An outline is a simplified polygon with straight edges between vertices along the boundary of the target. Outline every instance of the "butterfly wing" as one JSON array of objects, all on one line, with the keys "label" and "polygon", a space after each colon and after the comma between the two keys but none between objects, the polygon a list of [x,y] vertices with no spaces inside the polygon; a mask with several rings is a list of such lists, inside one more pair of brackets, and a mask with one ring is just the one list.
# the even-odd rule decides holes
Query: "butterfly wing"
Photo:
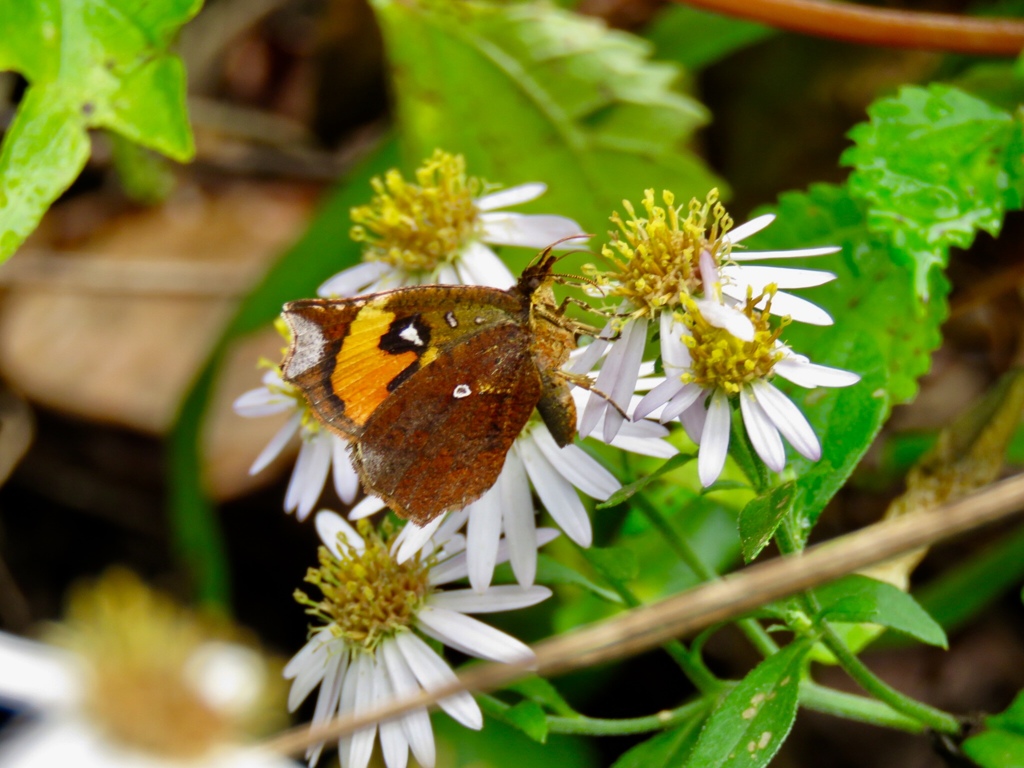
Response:
[{"label": "butterfly wing", "polygon": [[510,321],[484,330],[439,352],[427,371],[412,374],[369,417],[352,453],[364,485],[389,503],[396,513],[422,526],[446,510],[460,508],[480,497],[496,482],[510,447],[528,420],[541,395],[541,378],[532,357],[528,330]]},{"label": "butterfly wing", "polygon": [[329,428],[346,438],[359,438],[369,418],[407,379],[433,362],[443,350],[470,341],[475,335],[500,325],[523,322],[523,303],[507,292],[485,287],[459,286],[426,286],[404,288],[356,299],[312,299],[292,302],[284,306],[283,317],[291,328],[292,343],[282,365],[283,378],[299,387],[305,394],[315,415]]}]

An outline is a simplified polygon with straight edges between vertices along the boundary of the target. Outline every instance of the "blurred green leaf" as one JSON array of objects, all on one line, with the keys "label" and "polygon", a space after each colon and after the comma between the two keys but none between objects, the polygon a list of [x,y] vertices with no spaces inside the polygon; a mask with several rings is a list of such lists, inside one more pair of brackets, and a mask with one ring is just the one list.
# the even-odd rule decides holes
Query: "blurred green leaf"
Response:
[{"label": "blurred green leaf", "polygon": [[987,730],[964,741],[962,747],[965,754],[983,768],[1024,768],[1024,693],[1019,693],[1009,707],[1003,713],[985,718],[985,723]]},{"label": "blurred green leaf", "polygon": [[852,575],[815,589],[814,593],[822,606],[819,617],[831,621],[853,624],[877,624],[909,635],[925,643],[944,648],[949,647],[943,628],[909,595],[891,584],[859,575]]},{"label": "blurred green leaf", "polygon": [[763,661],[730,691],[705,724],[697,743],[685,764],[687,768],[731,768],[765,766],[770,762],[786,738],[796,717],[801,669],[810,646],[810,642],[798,640]]},{"label": "blurred green leaf", "polygon": [[689,70],[700,69],[726,57],[736,51],[778,33],[775,29],[763,25],[681,5],[675,4],[663,7],[644,31],[644,36],[654,44],[658,58],[673,60]]},{"label": "blurred green leaf", "polygon": [[611,768],[675,768],[684,764],[685,759],[695,745],[700,732],[700,726],[704,723],[703,718],[699,717],[688,722],[665,731],[630,749],[616,760]]},{"label": "blurred green leaf", "polygon": [[502,716],[503,720],[517,728],[535,741],[542,743],[546,742],[548,734],[547,718],[541,706],[532,701],[522,701],[504,711]]},{"label": "blurred green leaf", "polygon": [[896,97],[877,101],[869,108],[870,122],[858,125],[849,133],[856,145],[843,153],[842,162],[855,168],[848,182],[851,195],[868,203],[868,225],[872,231],[887,234],[897,252],[913,264],[916,292],[927,299],[931,268],[946,266],[949,246],[969,247],[979,229],[997,236],[1006,211],[1022,206],[1024,159],[1020,150],[1024,139],[1024,126],[1010,114],[952,87],[935,84],[927,88],[904,87]]},{"label": "blurred green leaf", "polygon": [[830,243],[843,247],[840,253],[805,261],[807,266],[836,273],[836,281],[801,293],[824,308],[834,317],[835,325],[821,328],[795,322],[786,328],[786,342],[798,353],[811,353],[813,362],[853,371],[863,376],[859,384],[841,389],[785,387],[787,393],[806,415],[821,443],[823,456],[816,463],[797,456],[789,462],[797,482],[798,535],[805,539],[827,502],[839,490],[874,439],[894,404],[905,402],[916,394],[917,380],[929,367],[931,353],[941,341],[939,327],[949,311],[945,299],[949,286],[937,272],[932,278],[931,300],[926,304],[917,296],[909,268],[892,262],[885,237],[868,230],[864,208],[842,188],[816,184],[806,193],[787,193],[779,199],[776,222],[750,241],[751,248],[765,249],[805,247]]},{"label": "blurred green leaf", "polygon": [[788,482],[773,489],[767,494],[751,500],[740,513],[739,526],[744,559],[748,562],[752,561],[768,543],[779,525],[792,508],[795,497],[795,489],[792,482]]},{"label": "blurred green leaf", "polygon": [[414,164],[438,147],[465,155],[470,172],[507,185],[531,181],[547,182],[549,191],[540,203],[546,211],[575,217],[587,231],[600,233],[608,229],[608,217],[624,198],[639,199],[646,188],[672,188],[680,199],[703,195],[719,182],[685,143],[708,118],[701,104],[671,88],[680,71],[673,65],[648,61],[650,44],[632,35],[607,29],[602,22],[541,3],[507,4],[467,2],[454,6],[373,0],[383,30],[394,82],[400,142],[406,159]]},{"label": "blurred green leaf", "polygon": [[555,687],[544,678],[533,676],[510,684],[507,689],[517,692],[526,698],[546,708],[554,714],[566,717],[578,716],[577,712],[570,706]]},{"label": "blurred green leaf", "polygon": [[626,547],[619,547],[599,548],[594,547],[584,550],[584,555],[599,573],[612,584],[627,584],[637,578],[639,574],[639,564],[633,551]]},{"label": "blurred green leaf", "polygon": [[152,205],[164,201],[173,190],[175,179],[167,161],[159,155],[115,133],[108,134],[111,141],[112,157],[122,188],[130,198],[146,205]]},{"label": "blurred green leaf", "polygon": [[185,108],[185,73],[181,61],[167,51],[176,30],[198,12],[202,0],[161,0],[142,4],[128,0],[40,0],[0,3],[0,71],[18,71],[31,83],[0,146],[0,261],[9,257],[35,228],[48,207],[69,187],[87,162],[90,147],[87,128],[105,128],[125,138],[182,162],[191,158],[195,150]]}]

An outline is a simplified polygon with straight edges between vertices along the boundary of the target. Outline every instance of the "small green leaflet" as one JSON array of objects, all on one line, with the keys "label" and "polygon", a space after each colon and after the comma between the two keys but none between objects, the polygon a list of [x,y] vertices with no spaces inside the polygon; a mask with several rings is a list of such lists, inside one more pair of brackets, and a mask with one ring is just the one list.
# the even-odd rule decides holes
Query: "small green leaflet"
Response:
[{"label": "small green leaflet", "polygon": [[691,755],[685,764],[686,768],[759,768],[768,764],[780,747],[791,729],[796,716],[801,670],[811,644],[809,640],[798,640],[762,662],[732,689],[708,720]]},{"label": "small green leaflet", "polygon": [[946,636],[940,625],[909,595],[891,584],[859,575],[853,575],[815,589],[815,594],[822,606],[819,618],[831,621],[855,624],[864,623],[878,624],[914,637],[922,642],[944,648],[948,647]]},{"label": "small green leaflet", "polygon": [[703,720],[700,716],[692,720],[658,734],[626,752],[613,764],[612,768],[675,768],[684,764],[686,757],[693,748],[698,738]]},{"label": "small green leaflet", "polygon": [[949,246],[969,247],[979,229],[997,236],[1006,211],[1020,208],[1024,191],[1021,181],[1024,176],[1024,127],[1019,119],[1002,110],[950,86],[934,84],[927,88],[904,86],[896,97],[879,100],[868,109],[871,121],[857,126],[849,133],[856,145],[843,153],[842,162],[855,168],[848,183],[851,194],[869,205],[868,224],[872,231],[887,234],[897,252],[913,264],[916,291],[926,300],[930,291],[929,279],[933,266],[946,266]]},{"label": "small green leaflet", "polygon": [[746,562],[751,562],[769,542],[776,529],[791,509],[796,494],[793,482],[788,482],[771,490],[768,494],[754,498],[740,512],[739,523],[743,555]]},{"label": "small green leaflet", "polygon": [[1024,693],[1019,693],[1007,710],[1000,714],[985,718],[986,731],[964,741],[962,746],[963,752],[982,768],[1021,768],[1024,764]]},{"label": "small green leaflet", "polygon": [[102,127],[181,162],[190,159],[195,151],[185,106],[185,72],[182,62],[167,50],[177,29],[198,12],[203,0],[154,0],[145,4],[130,0],[35,0],[0,3],[0,71],[19,71],[30,83],[0,148],[0,262],[10,256],[32,232],[49,206],[70,186],[88,160],[90,146],[87,129]]}]

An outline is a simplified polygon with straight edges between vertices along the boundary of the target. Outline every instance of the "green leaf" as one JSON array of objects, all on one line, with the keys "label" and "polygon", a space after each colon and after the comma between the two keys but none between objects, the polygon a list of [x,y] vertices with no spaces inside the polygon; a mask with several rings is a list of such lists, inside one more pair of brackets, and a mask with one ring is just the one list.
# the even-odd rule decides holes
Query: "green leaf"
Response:
[{"label": "green leaf", "polygon": [[661,466],[637,480],[621,487],[606,500],[596,505],[597,510],[612,507],[626,501],[635,494],[643,489],[651,482],[663,475],[697,458],[694,454],[677,454],[664,462]]},{"label": "green leaf", "polygon": [[891,584],[859,575],[852,575],[814,590],[822,607],[819,618],[831,621],[854,624],[870,623],[887,627],[911,636],[925,643],[944,648],[948,647],[946,636],[941,626],[909,595]]},{"label": "green leaf", "polygon": [[869,203],[868,227],[891,238],[894,248],[914,265],[915,288],[922,297],[928,298],[930,273],[934,266],[945,267],[949,246],[968,247],[979,229],[997,235],[1006,211],[1021,207],[1020,179],[1024,168],[1020,150],[1024,126],[1006,112],[954,88],[933,83],[929,88],[904,87],[896,97],[876,101],[868,110],[871,121],[857,126],[849,133],[856,145],[845,152],[841,162],[856,167],[848,182],[851,195]]},{"label": "green leaf", "polygon": [[771,490],[768,494],[752,499],[740,512],[739,525],[743,555],[746,562],[751,562],[769,542],[776,529],[791,509],[795,496],[795,487],[791,481]]},{"label": "green leaf", "polygon": [[546,708],[554,714],[567,717],[579,716],[577,712],[571,707],[552,684],[543,678],[532,676],[506,686],[507,689],[517,692],[526,698]]},{"label": "green leaf", "polygon": [[[572,567],[541,552],[538,556],[538,564],[536,578],[537,583],[549,586],[556,585],[564,585],[578,587],[608,602],[622,604],[622,598],[614,591],[593,581]],[[515,578],[510,566],[506,563],[498,566],[495,570],[495,583],[515,583]]]},{"label": "green leaf", "polygon": [[858,372],[863,379],[854,386],[839,389],[784,387],[789,395],[807,417],[822,445],[822,457],[817,463],[795,456],[789,464],[796,475],[798,530],[806,537],[828,500],[839,490],[876,436],[893,405],[911,400],[917,392],[917,380],[930,366],[930,356],[941,340],[939,327],[949,311],[945,299],[949,286],[936,275],[927,305],[916,295],[910,270],[892,261],[885,238],[868,230],[864,207],[839,186],[815,185],[806,193],[784,194],[775,209],[779,219],[750,242],[751,249],[793,248],[829,244],[843,247],[840,253],[808,260],[806,266],[835,272],[837,280],[800,294],[827,309],[834,318],[835,325],[821,328],[795,322],[786,328],[785,340],[796,352],[811,355],[813,362]]},{"label": "green leaf", "polygon": [[665,731],[630,749],[616,760],[611,768],[675,768],[683,764],[686,757],[693,748],[699,735],[703,719],[699,717],[681,725]]},{"label": "green leaf", "polygon": [[584,551],[585,557],[603,577],[613,584],[626,584],[636,579],[639,574],[639,564],[633,551],[626,547],[611,547],[607,548],[591,548]]},{"label": "green leaf", "polygon": [[536,703],[532,701],[521,701],[504,712],[501,719],[522,731],[533,740],[542,743],[546,742],[548,734],[548,727],[547,718],[542,708]]},{"label": "green leaf", "polygon": [[48,207],[69,187],[86,163],[89,152],[88,128],[104,128],[182,162],[191,158],[195,150],[185,108],[185,73],[181,61],[166,50],[175,31],[199,10],[202,0],[166,0],[144,3],[127,0],[40,0],[0,4],[0,69],[22,72],[30,84],[0,147],[0,261],[9,257],[35,228]]},{"label": "green leaf", "polygon": [[786,739],[796,717],[801,669],[810,646],[809,642],[800,640],[793,643],[762,662],[732,689],[705,724],[695,747],[685,764],[687,768],[723,768],[758,767],[767,765]]},{"label": "green leaf", "polygon": [[507,185],[531,181],[547,182],[549,190],[540,204],[545,210],[575,217],[587,231],[602,232],[608,228],[608,217],[624,198],[639,199],[646,188],[672,188],[680,199],[705,195],[709,188],[722,185],[685,144],[708,116],[701,104],[671,88],[680,71],[673,65],[648,61],[650,44],[627,33],[608,30],[602,22],[541,3],[505,4],[466,1],[455,6],[374,0],[373,4],[383,31],[394,81],[400,141],[407,161],[417,162],[438,147],[465,155],[470,172]]},{"label": "green leaf", "polygon": [[963,752],[983,768],[1024,768],[1024,693],[1019,693],[1007,710],[1003,713],[985,718],[987,730],[964,741],[962,746]]},{"label": "green leaf", "polygon": [[659,58],[670,59],[690,70],[700,69],[728,56],[736,51],[776,34],[777,30],[763,25],[681,5],[669,5],[661,9],[655,19],[644,31],[644,36],[654,44]]}]

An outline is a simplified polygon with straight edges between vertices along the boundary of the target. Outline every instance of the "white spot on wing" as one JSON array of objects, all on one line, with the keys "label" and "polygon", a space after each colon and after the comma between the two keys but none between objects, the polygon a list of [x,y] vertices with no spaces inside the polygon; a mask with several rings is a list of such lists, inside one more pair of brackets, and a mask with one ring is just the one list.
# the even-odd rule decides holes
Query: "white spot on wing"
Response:
[{"label": "white spot on wing", "polygon": [[464,384],[460,384],[453,390],[453,396],[458,399],[464,398],[472,394],[472,391],[468,385]]},{"label": "white spot on wing", "polygon": [[458,322],[455,313],[450,311],[445,314],[445,319],[447,323],[451,328],[455,328],[458,326]]},{"label": "white spot on wing", "polygon": [[417,346],[424,346],[424,343],[419,335],[414,323],[411,323],[399,332],[399,336],[403,339]]},{"label": "white spot on wing", "polygon": [[291,329],[295,345],[294,351],[283,373],[285,378],[295,378],[319,363],[323,359],[326,340],[321,329],[316,323],[301,315],[292,313],[286,313],[285,317]]}]

